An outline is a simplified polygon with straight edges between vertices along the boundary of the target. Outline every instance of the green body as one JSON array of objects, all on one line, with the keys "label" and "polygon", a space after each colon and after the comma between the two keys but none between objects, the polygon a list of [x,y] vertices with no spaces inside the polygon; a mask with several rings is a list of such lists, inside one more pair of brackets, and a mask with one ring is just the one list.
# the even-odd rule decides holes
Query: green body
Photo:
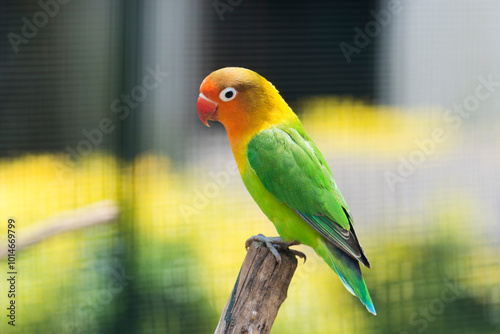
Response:
[{"label": "green body", "polygon": [[331,172],[324,158],[314,143],[305,132],[299,120],[295,118],[284,123],[272,126],[256,134],[247,145],[245,166],[240,166],[243,182],[256,202],[266,215],[274,224],[280,236],[286,241],[297,241],[313,248],[339,276],[346,287],[351,293],[356,294],[371,313],[376,314],[374,307],[360,271],[358,260],[369,267],[369,263],[356,237],[347,205],[336,185]]}]

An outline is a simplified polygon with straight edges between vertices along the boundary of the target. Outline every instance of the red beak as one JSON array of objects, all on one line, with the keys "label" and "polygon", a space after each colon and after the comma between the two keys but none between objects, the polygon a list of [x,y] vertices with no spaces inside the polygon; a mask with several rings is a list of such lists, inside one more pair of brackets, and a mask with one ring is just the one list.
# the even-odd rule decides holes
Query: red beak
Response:
[{"label": "red beak", "polygon": [[209,127],[208,120],[217,120],[217,114],[218,104],[204,96],[201,92],[200,94],[197,102],[197,106],[198,114],[200,119],[205,125]]}]

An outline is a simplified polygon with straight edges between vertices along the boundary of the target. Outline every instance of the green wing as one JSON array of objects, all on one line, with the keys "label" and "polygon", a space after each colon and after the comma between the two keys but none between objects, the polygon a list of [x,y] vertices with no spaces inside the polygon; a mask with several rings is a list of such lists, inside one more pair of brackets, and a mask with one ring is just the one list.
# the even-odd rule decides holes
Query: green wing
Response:
[{"label": "green wing", "polygon": [[300,125],[293,126],[275,126],[261,132],[254,137],[249,143],[247,152],[250,165],[265,187],[278,201],[286,203],[293,210],[305,221],[328,240],[354,258],[358,260],[366,266],[371,267],[355,234],[347,205],[335,183],[331,172],[326,162],[316,146]]}]

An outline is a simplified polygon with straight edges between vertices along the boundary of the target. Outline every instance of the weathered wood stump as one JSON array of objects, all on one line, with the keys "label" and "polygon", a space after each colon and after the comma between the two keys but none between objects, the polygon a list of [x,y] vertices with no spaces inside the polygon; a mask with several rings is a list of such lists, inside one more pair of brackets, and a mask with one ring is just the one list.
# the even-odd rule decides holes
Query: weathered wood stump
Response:
[{"label": "weathered wood stump", "polygon": [[247,333],[258,334],[269,333],[281,305],[287,297],[287,291],[297,265],[297,260],[294,254],[287,250],[278,249],[282,259],[281,263],[277,262],[273,254],[261,242],[255,241],[251,243],[230,297],[221,315],[215,334]]}]

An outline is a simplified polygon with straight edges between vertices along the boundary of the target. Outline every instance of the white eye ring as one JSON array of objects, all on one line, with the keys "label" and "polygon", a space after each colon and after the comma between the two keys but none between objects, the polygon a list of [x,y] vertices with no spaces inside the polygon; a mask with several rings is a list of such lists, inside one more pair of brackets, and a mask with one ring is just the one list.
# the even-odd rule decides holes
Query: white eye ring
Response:
[{"label": "white eye ring", "polygon": [[233,88],[232,87],[228,87],[221,91],[219,98],[223,101],[227,102],[233,100],[236,96],[238,92]]}]

